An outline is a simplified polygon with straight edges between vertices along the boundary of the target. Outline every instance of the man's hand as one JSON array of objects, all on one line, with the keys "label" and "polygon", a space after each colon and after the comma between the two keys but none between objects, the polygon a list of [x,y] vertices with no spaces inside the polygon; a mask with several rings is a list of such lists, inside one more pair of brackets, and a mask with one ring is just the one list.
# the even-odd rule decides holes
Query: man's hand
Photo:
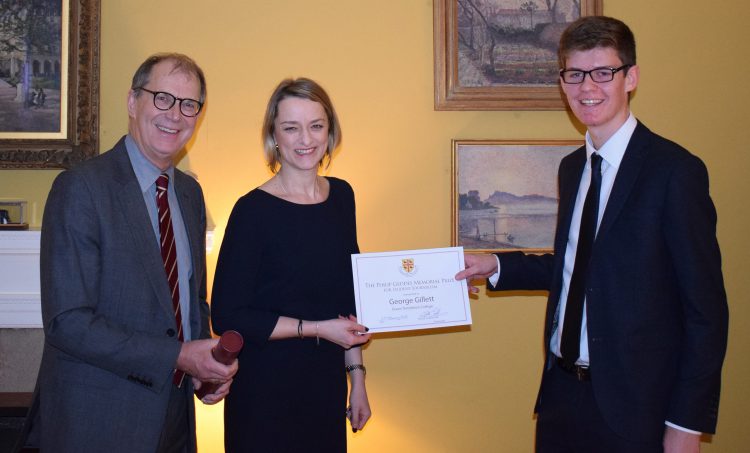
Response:
[{"label": "man's hand", "polygon": [[663,442],[664,453],[700,453],[700,435],[691,433],[668,426],[666,426]]},{"label": "man's hand", "polygon": [[[457,273],[455,277],[456,280],[460,280],[465,279],[469,282],[479,279],[485,279],[498,272],[497,260],[495,256],[490,254],[464,254],[465,264],[465,269]],[[473,286],[469,286],[469,291],[473,293],[478,293],[479,289]]]},{"label": "man's hand", "polygon": [[204,382],[223,384],[230,380],[236,374],[238,367],[238,363],[236,359],[231,365],[224,365],[215,360],[210,350],[218,343],[218,339],[205,339],[203,340],[196,340],[183,343],[179,355],[177,359],[176,368],[183,371],[192,377]]},{"label": "man's hand", "polygon": [[[231,384],[232,384],[233,380],[231,379],[221,385],[212,393],[204,395],[200,400],[205,404],[212,405],[217,403],[226,397],[229,393]],[[196,391],[204,385],[210,385],[200,381],[196,378],[191,378],[194,384],[194,388]],[[234,363],[237,363],[236,359]]]}]

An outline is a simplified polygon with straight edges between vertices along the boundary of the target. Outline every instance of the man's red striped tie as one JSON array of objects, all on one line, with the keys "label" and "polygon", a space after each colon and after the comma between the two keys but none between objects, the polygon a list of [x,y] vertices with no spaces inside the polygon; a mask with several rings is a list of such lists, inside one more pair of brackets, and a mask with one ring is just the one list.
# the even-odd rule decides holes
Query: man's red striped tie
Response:
[{"label": "man's red striped tie", "polygon": [[[178,338],[180,342],[184,341],[180,303],[178,280],[178,272],[176,256],[176,247],[167,193],[169,182],[169,176],[163,173],[157,178],[156,185],[156,198],[158,210],[160,239],[161,253],[170,290],[171,290],[172,304],[177,328]],[[176,369],[174,373],[173,381],[175,385],[180,386],[184,377],[184,372]]]}]

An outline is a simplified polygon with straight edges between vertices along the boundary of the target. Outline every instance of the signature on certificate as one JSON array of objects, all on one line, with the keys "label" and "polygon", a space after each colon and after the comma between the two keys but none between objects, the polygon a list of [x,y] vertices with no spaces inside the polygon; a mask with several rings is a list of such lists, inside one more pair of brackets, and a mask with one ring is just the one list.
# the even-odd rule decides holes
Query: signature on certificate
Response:
[{"label": "signature on certificate", "polygon": [[419,314],[418,319],[421,320],[425,320],[434,319],[439,317],[441,313],[441,309],[438,307],[433,307],[426,310]]},{"label": "signature on certificate", "polygon": [[395,316],[382,316],[380,319],[380,323],[385,323],[404,320],[407,319],[407,315],[403,314],[405,315]]}]

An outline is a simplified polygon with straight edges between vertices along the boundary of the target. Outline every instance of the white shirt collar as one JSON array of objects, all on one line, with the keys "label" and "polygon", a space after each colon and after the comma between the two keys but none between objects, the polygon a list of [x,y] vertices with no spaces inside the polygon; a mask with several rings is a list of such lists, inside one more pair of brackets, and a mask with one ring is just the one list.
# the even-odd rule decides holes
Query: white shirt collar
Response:
[{"label": "white shirt collar", "polygon": [[586,144],[587,160],[596,151],[608,165],[618,169],[621,162],[628,144],[637,125],[637,121],[631,111],[627,119],[619,129],[597,150],[593,144],[588,131],[586,133]]}]

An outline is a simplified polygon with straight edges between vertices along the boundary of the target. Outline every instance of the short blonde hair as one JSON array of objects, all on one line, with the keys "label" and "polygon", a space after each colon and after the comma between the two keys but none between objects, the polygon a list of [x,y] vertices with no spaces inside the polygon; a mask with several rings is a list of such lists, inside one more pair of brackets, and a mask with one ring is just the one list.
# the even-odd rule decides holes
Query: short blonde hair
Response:
[{"label": "short blonde hair", "polygon": [[317,82],[307,78],[298,78],[282,80],[275,89],[268,102],[262,130],[262,138],[267,165],[273,173],[277,172],[280,164],[279,157],[274,137],[275,127],[274,123],[277,116],[279,103],[284,99],[291,97],[306,99],[319,103],[323,108],[326,114],[328,122],[328,144],[324,159],[319,163],[323,166],[323,161],[327,157],[327,165],[330,164],[333,152],[340,143],[342,136],[340,125],[333,105],[327,93]]}]

